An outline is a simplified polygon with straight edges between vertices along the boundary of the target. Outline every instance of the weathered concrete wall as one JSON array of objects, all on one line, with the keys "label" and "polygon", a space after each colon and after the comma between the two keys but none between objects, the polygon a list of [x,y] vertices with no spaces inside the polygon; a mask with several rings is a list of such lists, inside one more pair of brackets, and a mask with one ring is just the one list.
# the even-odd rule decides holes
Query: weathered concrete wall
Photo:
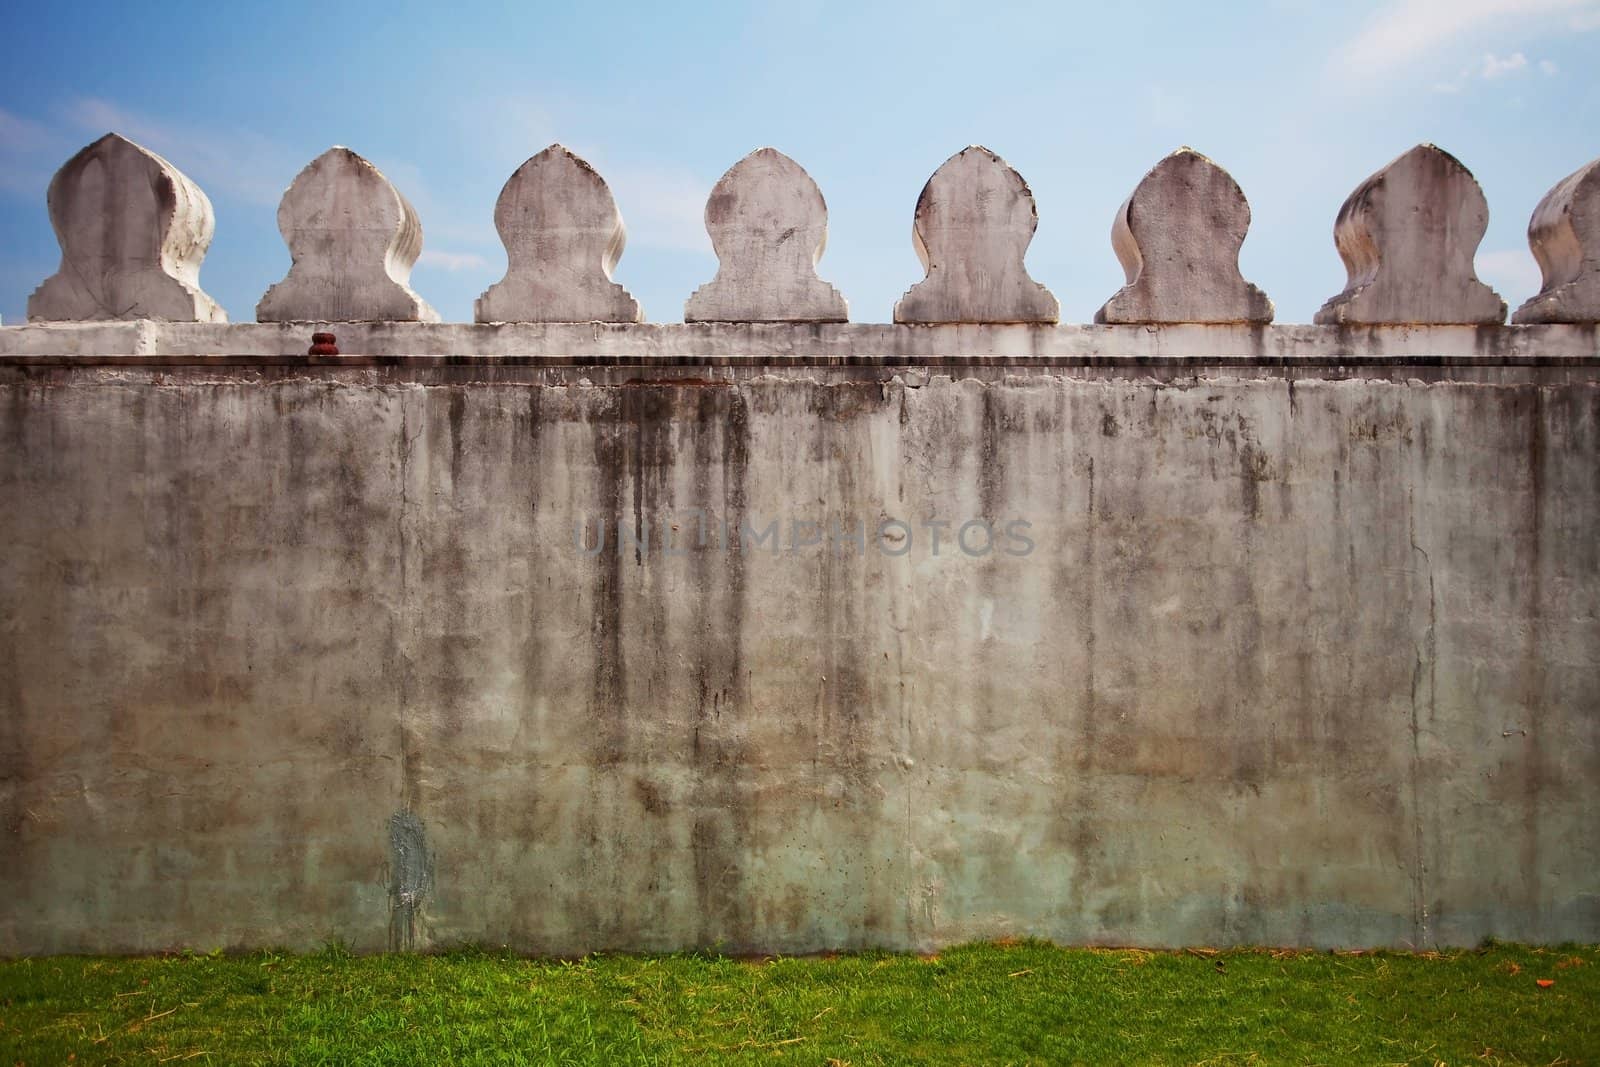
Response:
[{"label": "weathered concrete wall", "polygon": [[[1600,357],[1592,331],[1472,333],[1448,346],[1491,367],[1470,381],[1401,361],[1382,371],[1186,366],[1180,354],[1135,368],[1021,358],[866,368],[749,360],[675,367],[674,335],[714,352],[771,348],[772,333],[637,327],[614,343],[659,348],[661,364],[248,360],[0,359],[0,953],[348,943],[362,951],[477,941],[548,953],[696,946],[783,952],[1030,935],[1077,943],[1407,945],[1600,938]],[[1032,553],[968,556],[953,545],[955,524],[1026,520]],[[795,520],[865,522],[869,545],[792,547]],[[722,521],[783,524],[781,552],[722,550]],[[886,518],[912,525],[910,551],[890,557],[869,542]],[[82,350],[28,327],[6,333],[10,352]],[[577,521],[610,524],[605,551],[587,556],[573,544]],[[1162,343],[1130,328],[1091,335],[1116,352]],[[648,551],[616,550],[617,522],[653,531]],[[239,327],[207,352],[243,351],[271,327]],[[1303,348],[1373,355],[1331,329]],[[892,335],[983,356],[939,330]],[[1082,331],[1030,333],[1034,347],[1078,345]],[[1538,337],[1572,358],[1511,359]],[[711,517],[713,544],[694,544],[695,508]],[[936,557],[923,521],[952,520]]]}]

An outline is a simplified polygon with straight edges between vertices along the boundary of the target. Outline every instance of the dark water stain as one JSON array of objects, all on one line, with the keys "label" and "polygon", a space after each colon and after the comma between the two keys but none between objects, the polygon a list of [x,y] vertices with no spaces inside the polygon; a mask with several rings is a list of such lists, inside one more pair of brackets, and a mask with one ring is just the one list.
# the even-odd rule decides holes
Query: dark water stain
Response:
[{"label": "dark water stain", "polygon": [[[1091,939],[1094,934],[1088,904],[1090,893],[1099,878],[1104,849],[1098,837],[1101,824],[1095,801],[1100,737],[1100,711],[1097,685],[1098,589],[1100,570],[1098,555],[1098,528],[1101,521],[1097,504],[1096,456],[1090,455],[1085,463],[1084,522],[1077,573],[1057,575],[1057,591],[1062,602],[1076,604],[1076,636],[1083,649],[1083,668],[1078,699],[1080,714],[1075,750],[1068,753],[1061,770],[1068,785],[1062,803],[1061,823],[1055,834],[1072,855],[1073,871],[1064,907],[1068,929],[1075,928]],[[1081,434],[1087,443],[1095,438]]]},{"label": "dark water stain", "polygon": [[525,550],[530,559],[524,614],[524,633],[520,651],[522,687],[526,715],[532,716],[539,699],[546,691],[545,664],[545,630],[552,605],[545,601],[542,569],[533,561],[548,558],[549,547],[540,541],[543,534],[539,524],[545,468],[545,413],[543,409],[544,389],[536,384],[528,387],[524,415],[513,429],[513,469],[527,471],[527,526],[529,539]]},{"label": "dark water stain", "polygon": [[[24,892],[33,883],[36,853],[48,857],[49,841],[27,831],[29,794],[36,786],[38,770],[30,756],[33,747],[30,741],[34,729],[33,714],[26,700],[18,640],[0,640],[0,784],[10,787],[0,791],[0,839],[5,841],[5,862],[0,864],[0,885],[11,885],[14,892]],[[0,586],[0,608],[7,620],[19,620],[18,605],[14,602],[7,586]]]},{"label": "dark water stain", "polygon": [[624,704],[627,670],[623,652],[622,633],[625,622],[623,608],[622,555],[615,536],[624,515],[624,490],[628,467],[626,428],[613,421],[596,418],[591,422],[599,513],[603,521],[607,548],[594,556],[593,616],[591,620],[592,660],[590,714],[596,728],[593,733],[595,757],[600,764],[613,764],[621,760],[626,727]]},{"label": "dark water stain", "polygon": [[408,809],[393,814],[388,822],[389,866],[390,876],[388,946],[390,951],[413,951],[424,933],[424,909],[435,884],[435,859],[427,844],[423,822]]},{"label": "dark water stain", "polygon": [[[887,935],[893,904],[887,900],[865,861],[877,832],[881,806],[872,756],[872,729],[880,716],[867,659],[868,630],[863,615],[867,563],[850,540],[830,544],[831,525],[851,523],[858,517],[834,511],[816,518],[825,525],[823,544],[815,549],[817,570],[813,616],[819,620],[816,651],[816,710],[810,783],[821,818],[835,827],[840,839],[830,858],[834,878],[846,886],[845,897],[854,902],[850,938],[868,937],[880,929]],[[858,477],[878,390],[854,384],[848,389],[829,387],[811,390],[807,400],[816,418],[809,451],[823,471],[824,499],[836,502],[860,500]],[[784,921],[799,924],[805,916],[793,913]]]},{"label": "dark water stain", "polygon": [[677,383],[624,386],[619,410],[631,439],[630,468],[633,520],[630,554],[637,572],[631,580],[642,586],[638,616],[633,620],[635,645],[649,641],[643,676],[633,681],[635,693],[642,687],[645,700],[668,690],[674,683],[667,563],[664,552],[673,518],[678,514],[674,484],[678,461],[676,441],[679,433],[700,433],[696,402],[702,395],[717,396],[723,389]]},{"label": "dark water stain", "polygon": [[466,391],[464,387],[457,386],[449,388],[448,415],[450,450],[451,490],[453,495],[459,495],[464,443],[463,424],[466,405]]},{"label": "dark water stain", "polygon": [[[466,409],[463,387],[451,387],[441,399],[435,389],[428,394],[432,417],[437,418],[437,401],[445,398],[451,468],[449,496],[431,492],[417,505],[425,512],[420,545],[430,598],[425,604],[426,618],[419,620],[424,642],[417,652],[424,671],[416,698],[436,714],[442,740],[454,739],[464,730],[476,699],[484,642],[478,631],[477,608],[472,596],[475,575],[470,546],[477,532],[471,496],[460,491],[473,455],[465,451],[466,438],[475,425],[464,422]],[[494,406],[486,403],[478,407],[474,419],[478,426],[493,418]],[[429,464],[428,471],[440,471],[440,466]]]},{"label": "dark water stain", "polygon": [[746,950],[756,947],[755,908],[745,885],[744,865],[756,849],[753,834],[754,779],[747,737],[749,705],[743,646],[746,589],[742,552],[728,550],[715,530],[723,519],[733,531],[745,516],[749,452],[748,408],[742,393],[726,389],[700,389],[678,397],[691,428],[692,506],[708,518],[704,544],[697,528],[685,541],[699,627],[689,647],[694,695],[689,753],[693,784],[691,838],[697,943]]},{"label": "dark water stain", "polygon": [[[977,567],[976,582],[981,605],[996,605],[999,549],[993,543],[1009,517],[1001,514],[1005,499],[1009,448],[1014,427],[1008,418],[1005,399],[996,383],[985,383],[981,392],[979,443],[976,471],[980,518],[987,522],[991,531],[989,552],[980,559],[964,561]],[[975,662],[974,675],[978,680],[977,705],[986,733],[1006,724],[999,720],[1004,711],[997,707],[994,661],[994,642],[992,637],[979,639],[973,653]]]},{"label": "dark water stain", "polygon": [[1259,519],[1261,510],[1260,491],[1260,484],[1268,479],[1268,459],[1258,448],[1254,442],[1245,441],[1238,450],[1238,457],[1244,508],[1245,514],[1253,521]]},{"label": "dark water stain", "polygon": [[1553,506],[1546,492],[1548,457],[1548,425],[1544,390],[1535,385],[1524,391],[1528,398],[1526,456],[1529,498],[1527,503],[1526,616],[1522,702],[1525,708],[1526,750],[1524,761],[1524,805],[1521,865],[1524,876],[1527,914],[1535,916],[1544,912],[1541,871],[1540,818],[1545,771],[1543,728],[1546,692],[1546,645],[1544,609],[1544,521],[1546,508]]},{"label": "dark water stain", "polygon": [[[674,634],[669,614],[668,561],[661,541],[675,508],[673,481],[679,459],[675,436],[695,429],[693,398],[702,392],[721,392],[678,382],[633,383],[589,393],[583,400],[592,436],[598,511],[605,535],[604,548],[587,561],[593,569],[589,740],[590,796],[578,818],[585,890],[575,895],[580,919],[595,931],[593,944],[629,943],[670,918],[664,898],[652,896],[623,909],[618,905],[641,885],[670,884],[670,878],[653,866],[674,854],[667,827],[654,819],[640,820],[641,807],[617,788],[634,781],[634,801],[643,795],[664,806],[670,797],[649,765],[679,756],[650,746],[650,731],[663,709],[664,696],[682,687]],[[629,606],[629,590],[636,590],[635,606]],[[637,658],[626,660],[631,647]]]},{"label": "dark water stain", "polygon": [[672,806],[665,792],[657,782],[648,777],[635,777],[632,784],[637,799],[647,815],[660,816],[670,814]]}]

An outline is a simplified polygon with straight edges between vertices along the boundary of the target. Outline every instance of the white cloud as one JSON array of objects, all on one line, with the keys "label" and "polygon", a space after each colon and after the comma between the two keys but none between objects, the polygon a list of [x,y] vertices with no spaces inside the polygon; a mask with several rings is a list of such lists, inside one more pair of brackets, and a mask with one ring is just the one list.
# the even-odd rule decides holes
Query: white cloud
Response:
[{"label": "white cloud", "polygon": [[430,267],[452,272],[469,270],[488,269],[489,263],[483,256],[470,252],[453,252],[440,250],[424,249],[415,265],[420,268]]},{"label": "white cloud", "polygon": [[1475,262],[1476,270],[1480,278],[1492,285],[1514,307],[1529,296],[1538,292],[1542,284],[1542,273],[1527,248],[1478,252]]},{"label": "white cloud", "polygon": [[630,245],[710,254],[711,247],[704,223],[705,206],[712,184],[681,167],[651,162],[609,164],[588,153],[579,151],[591,161],[610,186],[625,223],[627,240]]},{"label": "white cloud", "polygon": [[1409,63],[1414,63],[1464,37],[1507,25],[1527,31],[1554,29],[1560,16],[1574,29],[1600,28],[1600,0],[1401,0],[1376,13],[1334,56],[1334,68],[1341,74],[1358,78],[1376,77]]},{"label": "white cloud", "polygon": [[236,128],[212,129],[168,122],[126,110],[109,101],[95,98],[76,99],[66,110],[66,119],[78,129],[96,137],[113,130],[161,155],[207,191],[224,191],[252,203],[276,207],[289,183],[310,159],[298,159],[289,149],[251,131]]},{"label": "white cloud", "polygon": [[1541,60],[1539,64],[1539,68],[1546,76],[1555,76],[1559,69],[1556,63],[1550,60]]},{"label": "white cloud", "polygon": [[27,197],[43,197],[52,174],[76,150],[70,139],[41,123],[0,109],[0,190]]},{"label": "white cloud", "polygon": [[1527,65],[1526,55],[1519,51],[1503,59],[1497,57],[1491,53],[1484,55],[1480,75],[1484,80],[1492,80],[1524,69]]},{"label": "white cloud", "polygon": [[[1454,94],[1462,92],[1472,80],[1494,81],[1520,72],[1528,68],[1528,61],[1524,53],[1519,51],[1503,58],[1487,52],[1476,67],[1464,67],[1453,80],[1433,83],[1432,90],[1437,93]],[[1547,75],[1553,75],[1556,71],[1555,63],[1543,59],[1537,66]]]}]

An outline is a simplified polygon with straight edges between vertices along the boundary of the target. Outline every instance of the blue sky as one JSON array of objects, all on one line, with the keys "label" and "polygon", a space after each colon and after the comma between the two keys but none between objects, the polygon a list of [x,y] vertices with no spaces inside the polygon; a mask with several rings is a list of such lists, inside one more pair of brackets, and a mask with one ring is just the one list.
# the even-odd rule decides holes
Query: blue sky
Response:
[{"label": "blue sky", "polygon": [[1330,234],[1339,204],[1360,180],[1420,140],[1441,144],[1477,174],[1492,212],[1478,266],[1513,307],[1539,288],[1524,234],[1529,214],[1546,189],[1600,152],[1600,0],[1399,0],[1386,4],[1129,2],[1107,5],[801,0],[769,4],[669,3],[353,4],[286,2],[267,5],[82,3],[12,9],[0,82],[0,316],[20,323],[29,293],[58,263],[44,199],[51,172],[81,146],[113,129],[162,154],[202,186],[215,206],[218,227],[200,279],[235,321],[253,321],[255,304],[289,264],[274,218],[279,197],[301,167],[332,144],[346,144],[375,162],[419,210],[426,243],[411,284],[450,321],[471,321],[473,299],[505,270],[491,213],[502,183],[524,159],[555,140],[586,156],[611,183],[629,233],[616,275],[655,321],[681,321],[684,300],[716,270],[701,218],[705,196],[721,173],[751,149],[770,144],[798,160],[818,182],[830,206],[829,243],[818,272],[847,296],[853,321],[888,322],[895,299],[922,274],[910,237],[915,198],[931,171],[966,144],[984,144],[1006,158],[1032,185],[1041,216],[1028,267],[1061,301],[1064,321],[1085,322],[1123,280],[1108,238],[1113,213],[1144,173],[1167,152],[1187,143],[1230,170],[1255,213],[1242,258],[1245,274],[1276,300],[1279,322],[1304,322],[1345,280]]}]

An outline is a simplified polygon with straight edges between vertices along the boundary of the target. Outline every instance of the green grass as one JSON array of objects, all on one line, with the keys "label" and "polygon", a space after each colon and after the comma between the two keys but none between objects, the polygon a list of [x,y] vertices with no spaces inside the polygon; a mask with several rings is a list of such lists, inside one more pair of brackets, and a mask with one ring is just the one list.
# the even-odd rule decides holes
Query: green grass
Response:
[{"label": "green grass", "polygon": [[591,957],[566,963],[475,951],[433,956],[255,955],[124,959],[54,958],[0,961],[0,1064],[188,1063],[405,1064],[879,1064],[1130,1063],[1509,1064],[1600,1063],[1600,946],[1539,949],[1505,945],[1441,954],[1218,953],[1067,950],[1037,943],[963,946],[929,958],[884,954],[749,962],[704,955]]}]

